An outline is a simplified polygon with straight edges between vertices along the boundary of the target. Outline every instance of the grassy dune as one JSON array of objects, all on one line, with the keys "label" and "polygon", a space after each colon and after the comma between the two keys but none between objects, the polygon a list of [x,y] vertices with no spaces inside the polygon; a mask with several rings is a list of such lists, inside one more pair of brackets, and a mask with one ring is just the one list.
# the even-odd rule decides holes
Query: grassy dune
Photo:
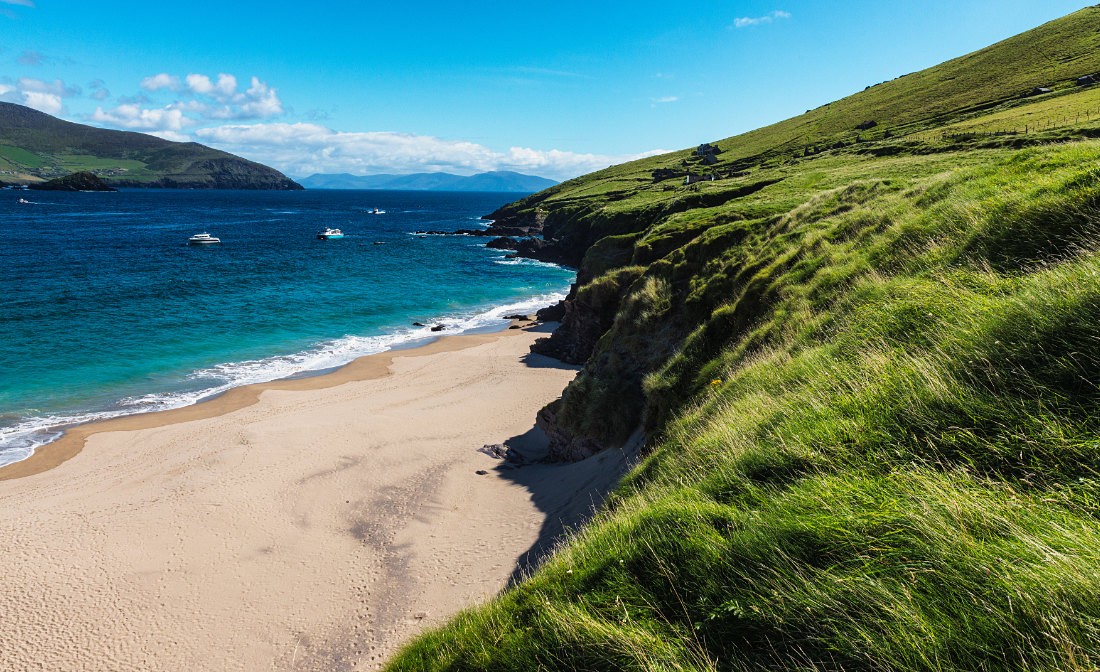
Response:
[{"label": "grassy dune", "polygon": [[[411,644],[391,664],[391,670],[615,669],[620,670],[1090,670],[1100,667],[1100,143],[1100,126],[1092,116],[1058,128],[1009,136],[883,137],[806,153],[811,139],[794,132],[818,121],[812,116],[722,142],[722,178],[698,185],[653,180],[648,171],[678,162],[687,153],[609,169],[521,201],[511,211],[545,217],[547,234],[588,244],[577,302],[615,312],[614,322],[557,409],[568,428],[612,447],[641,423],[648,437],[647,453],[598,515],[527,580]],[[847,124],[892,95],[930,105],[920,94],[966,77],[974,96],[935,107],[913,127],[939,129],[987,116],[1095,105],[1089,88],[1008,104],[1006,91],[1035,81],[1039,74],[1068,79],[1093,71],[1100,10],[1091,8],[990,49],[848,100]],[[1059,55],[1046,70],[1029,54]],[[1026,77],[997,76],[1013,63]]]}]

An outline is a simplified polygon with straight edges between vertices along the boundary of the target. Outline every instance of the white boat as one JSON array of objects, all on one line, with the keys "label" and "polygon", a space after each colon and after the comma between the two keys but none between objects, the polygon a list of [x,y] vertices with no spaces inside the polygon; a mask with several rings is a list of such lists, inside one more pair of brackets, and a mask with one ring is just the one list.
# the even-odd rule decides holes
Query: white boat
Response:
[{"label": "white boat", "polygon": [[188,245],[197,245],[216,244],[221,242],[219,238],[210,235],[209,233],[204,232],[202,233],[193,235],[188,240]]},{"label": "white boat", "polygon": [[22,198],[21,197],[18,201],[19,204],[32,204],[32,202]]},{"label": "white boat", "polygon": [[344,237],[343,232],[337,228],[326,228],[324,231],[316,235],[319,240],[326,240],[339,239]]},{"label": "white boat", "polygon": [[367,210],[367,214],[371,214],[375,215],[386,214],[386,211],[380,209],[376,207],[371,210]]}]

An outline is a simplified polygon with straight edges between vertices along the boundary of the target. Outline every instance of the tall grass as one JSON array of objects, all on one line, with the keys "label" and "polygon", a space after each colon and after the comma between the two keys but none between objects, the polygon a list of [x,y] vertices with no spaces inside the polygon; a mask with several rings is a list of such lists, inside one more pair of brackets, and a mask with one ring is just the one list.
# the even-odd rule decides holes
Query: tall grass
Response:
[{"label": "tall grass", "polygon": [[[612,496],[604,511],[527,581],[411,645],[392,662],[392,669],[841,670],[1087,670],[1100,666],[1100,259],[1096,246],[1100,225],[1100,143],[973,154],[949,171],[935,158],[838,164],[810,186],[776,186],[777,202],[795,203],[788,211],[752,221],[717,217],[674,250],[644,268],[631,266],[615,322],[598,352],[628,351],[650,363],[643,387],[652,450]],[[618,398],[589,389],[569,403],[611,409]],[[679,339],[659,356],[649,343],[658,337]],[[591,381],[606,381],[613,370],[589,366]]]}]

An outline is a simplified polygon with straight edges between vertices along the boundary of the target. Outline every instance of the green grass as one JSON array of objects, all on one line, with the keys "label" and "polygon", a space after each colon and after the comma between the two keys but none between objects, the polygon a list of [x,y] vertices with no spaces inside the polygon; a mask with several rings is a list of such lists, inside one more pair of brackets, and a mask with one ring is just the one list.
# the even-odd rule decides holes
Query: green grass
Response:
[{"label": "green grass", "polygon": [[1052,119],[1092,108],[1098,93],[1062,82],[1061,93],[1023,100],[1011,92],[1043,75],[1049,84],[1093,63],[1100,10],[1092,7],[1031,34],[835,105],[856,118],[883,101],[929,106],[930,116],[909,123],[921,132],[806,153],[786,140],[805,118],[722,142],[727,155],[753,158],[748,170],[689,188],[647,176],[666,156],[599,172],[517,202],[505,214],[539,213],[548,236],[579,241],[587,247],[574,309],[605,319],[608,327],[583,371],[555,405],[559,428],[612,447],[641,425],[647,434],[646,453],[591,523],[567,541],[528,579],[410,644],[389,665],[393,670],[1091,670],[1100,667],[1100,297],[1100,143],[1095,119],[1013,136],[982,136],[995,125]]},{"label": "green grass", "polygon": [[[655,445],[600,516],[525,583],[413,644],[394,661],[391,669],[898,669],[1091,669],[1100,663],[1100,482],[1098,475],[1100,376],[1100,170],[1100,143],[1085,141],[1061,147],[989,151],[962,158],[895,159],[861,164],[838,165],[816,180],[800,205],[763,220],[716,225],[647,267],[624,267],[584,289],[619,297],[623,280],[631,282],[601,351],[624,349],[639,357],[674,315],[693,311],[704,319],[644,382]],[[613,412],[621,391],[604,397],[593,386],[617,378],[590,367],[577,389],[592,422]],[[739,245],[713,245],[731,235]]]}]

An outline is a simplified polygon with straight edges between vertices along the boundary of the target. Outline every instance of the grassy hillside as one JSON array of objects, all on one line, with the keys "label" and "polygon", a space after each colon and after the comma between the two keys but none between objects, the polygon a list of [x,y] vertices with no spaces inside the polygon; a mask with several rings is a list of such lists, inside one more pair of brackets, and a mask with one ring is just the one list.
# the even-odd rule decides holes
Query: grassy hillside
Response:
[{"label": "grassy hillside", "polygon": [[0,103],[0,179],[14,183],[36,183],[83,171],[92,172],[114,186],[141,187],[278,189],[301,189],[299,185],[272,168],[195,143],[175,143],[140,133],[106,130],[60,120],[29,108],[9,103]]},{"label": "grassy hillside", "polygon": [[[584,260],[558,339],[570,339],[599,323],[585,370],[542,418],[563,457],[617,445],[641,424],[648,437],[645,456],[593,521],[523,583],[411,644],[390,665],[394,670],[771,670],[1085,670],[1100,667],[1100,253],[1100,126],[1095,89],[1077,89],[1076,78],[1099,70],[1100,9],[1090,8],[975,54],[877,87],[794,120],[716,143],[723,151],[711,167],[685,152],[609,169],[524,199],[494,215],[499,220],[540,224],[548,241]],[[658,169],[715,173],[716,180],[685,186],[683,178],[651,174]],[[1052,94],[1020,98],[1037,85],[1056,89]],[[871,119],[880,124],[856,137],[855,125]]]}]

